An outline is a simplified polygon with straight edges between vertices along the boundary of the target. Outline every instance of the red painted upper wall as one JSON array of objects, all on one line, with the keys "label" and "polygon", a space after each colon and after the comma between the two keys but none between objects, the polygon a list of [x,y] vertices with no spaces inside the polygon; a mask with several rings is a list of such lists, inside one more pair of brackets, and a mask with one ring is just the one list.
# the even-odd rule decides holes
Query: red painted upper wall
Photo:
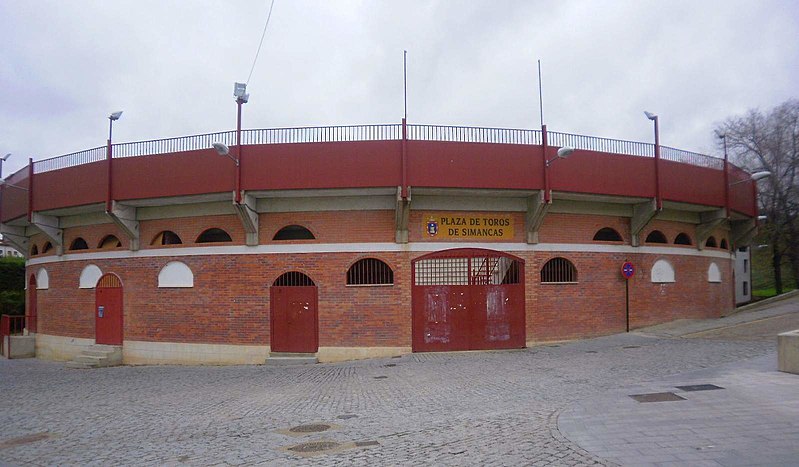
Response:
[{"label": "red painted upper wall", "polygon": [[[242,186],[245,191],[382,187],[396,187],[402,184],[402,140],[376,141],[273,144],[244,146],[242,160]],[[409,140],[407,144],[407,185],[414,187],[509,189],[537,190],[544,187],[542,147],[530,145],[446,142]],[[234,162],[209,149],[157,155],[113,159],[113,199],[124,200],[230,192],[234,191],[236,168]],[[578,150],[567,159],[555,160],[550,167],[550,189],[557,191],[650,198],[654,196],[654,158]],[[34,175],[34,211],[104,202],[107,190],[107,161],[100,161]],[[724,206],[724,171],[661,160],[661,191],[665,200],[715,206]],[[730,176],[731,185],[730,204],[733,210],[752,216],[756,215],[753,187],[745,172],[733,166]],[[27,191],[5,187],[2,203],[2,221],[8,221],[27,213]],[[15,184],[27,188],[27,177],[15,175],[19,179]],[[554,158],[556,148],[549,148],[548,160]]]}]

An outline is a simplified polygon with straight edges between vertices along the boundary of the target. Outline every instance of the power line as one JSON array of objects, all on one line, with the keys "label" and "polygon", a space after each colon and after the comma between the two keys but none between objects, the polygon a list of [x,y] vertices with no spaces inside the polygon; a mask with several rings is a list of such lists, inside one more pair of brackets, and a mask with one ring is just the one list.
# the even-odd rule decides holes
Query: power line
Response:
[{"label": "power line", "polygon": [[268,14],[263,30],[262,34],[256,54],[249,74],[246,83],[249,84],[250,79],[254,70],[263,42],[271,17],[273,8],[274,6],[275,0],[272,0],[270,6]]}]

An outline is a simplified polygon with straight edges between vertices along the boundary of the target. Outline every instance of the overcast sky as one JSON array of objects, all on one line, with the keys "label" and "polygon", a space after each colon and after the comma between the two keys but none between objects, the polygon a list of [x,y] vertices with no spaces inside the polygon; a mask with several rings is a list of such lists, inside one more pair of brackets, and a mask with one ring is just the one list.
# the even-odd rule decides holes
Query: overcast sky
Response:
[{"label": "overcast sky", "polygon": [[[538,129],[539,119],[536,59],[543,62],[544,119],[550,130],[612,138],[652,141],[652,127],[641,111],[646,110],[659,114],[662,144],[705,153],[718,154],[711,132],[717,122],[752,108],[767,109],[799,94],[799,1],[769,1],[476,1],[311,1],[277,0],[258,62],[249,84],[250,102],[244,106],[244,128],[258,128],[400,122],[403,114],[402,51],[408,50],[408,122]],[[38,160],[105,144],[109,112],[124,109],[123,117],[114,127],[114,141],[127,142],[234,129],[236,108],[232,94],[233,81],[247,81],[271,0],[235,1],[0,1],[0,153],[14,153],[4,168],[5,176],[26,164],[28,156]]]}]

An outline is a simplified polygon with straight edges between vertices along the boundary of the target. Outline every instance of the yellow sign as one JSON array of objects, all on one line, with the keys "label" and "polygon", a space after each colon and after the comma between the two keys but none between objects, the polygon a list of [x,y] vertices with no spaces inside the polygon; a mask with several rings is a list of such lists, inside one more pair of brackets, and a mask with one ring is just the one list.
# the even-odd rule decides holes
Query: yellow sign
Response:
[{"label": "yellow sign", "polygon": [[454,214],[450,215],[425,215],[425,231],[428,237],[439,239],[505,240],[513,240],[514,232],[513,218],[508,215],[493,215],[489,214],[479,215],[463,215]]}]

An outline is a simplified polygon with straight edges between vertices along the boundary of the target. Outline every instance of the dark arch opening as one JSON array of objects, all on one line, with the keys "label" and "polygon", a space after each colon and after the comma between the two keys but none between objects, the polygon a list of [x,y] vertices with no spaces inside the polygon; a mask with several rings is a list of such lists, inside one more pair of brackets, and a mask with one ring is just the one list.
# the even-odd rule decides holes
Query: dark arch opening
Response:
[{"label": "dark arch opening", "polygon": [[69,250],[84,250],[88,249],[88,245],[86,241],[81,237],[77,237],[79,238],[74,239],[70,246]]},{"label": "dark arch opening", "polygon": [[107,249],[120,248],[122,245],[120,240],[114,235],[108,235],[102,239],[99,245],[99,249]]},{"label": "dark arch opening", "polygon": [[664,244],[668,243],[665,235],[661,231],[657,230],[653,230],[648,234],[646,238],[645,243],[660,243]]},{"label": "dark arch opening", "polygon": [[690,237],[685,233],[679,233],[676,237],[674,241],[674,244],[685,245],[692,245],[692,242]]},{"label": "dark arch opening", "polygon": [[706,240],[705,245],[707,247],[717,248],[717,243],[715,237],[711,236]]},{"label": "dark arch opening", "polygon": [[151,245],[163,245],[182,244],[182,240],[177,234],[169,230],[165,230],[160,232],[155,236],[151,242]]},{"label": "dark arch opening", "polygon": [[384,262],[375,258],[364,258],[354,263],[347,272],[347,285],[389,285],[393,284],[393,270]]},{"label": "dark arch opening", "polygon": [[725,250],[729,249],[728,244],[726,239],[722,239],[720,243],[720,248],[725,249]]},{"label": "dark arch opening", "polygon": [[30,253],[31,256],[35,256],[38,255],[39,251],[38,252],[38,247],[35,243],[31,248]]},{"label": "dark arch opening", "polygon": [[42,252],[42,254],[49,252],[52,248],[52,246],[51,242],[47,241],[44,245],[41,252]]},{"label": "dark arch opening", "polygon": [[275,286],[315,286],[315,285],[311,278],[305,274],[297,271],[291,271],[283,274],[276,279],[272,285]]},{"label": "dark arch opening", "polygon": [[272,240],[311,240],[316,238],[311,231],[300,225],[288,225],[279,230],[274,236]]},{"label": "dark arch opening", "polygon": [[540,277],[541,283],[568,283],[577,282],[577,270],[572,262],[565,258],[559,257],[555,257],[546,262],[541,270]]},{"label": "dark arch opening", "polygon": [[621,235],[615,230],[609,227],[604,227],[596,232],[593,238],[594,241],[623,241]]},{"label": "dark arch opening", "polygon": [[231,242],[232,240],[229,234],[225,231],[221,229],[217,228],[210,228],[200,234],[195,243],[206,243],[227,242]]}]

